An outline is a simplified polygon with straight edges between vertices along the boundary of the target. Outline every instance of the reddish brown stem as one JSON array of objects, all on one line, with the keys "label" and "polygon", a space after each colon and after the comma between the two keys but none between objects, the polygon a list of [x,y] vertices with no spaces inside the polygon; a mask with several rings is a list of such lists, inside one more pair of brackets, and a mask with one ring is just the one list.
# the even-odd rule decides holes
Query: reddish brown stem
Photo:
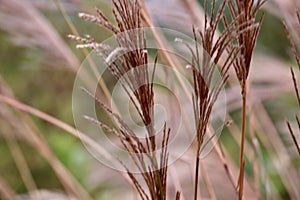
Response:
[{"label": "reddish brown stem", "polygon": [[197,200],[198,194],[198,187],[199,173],[199,169],[200,155],[200,151],[201,147],[200,143],[198,143],[197,150],[196,161],[195,176],[194,191],[194,200]]},{"label": "reddish brown stem", "polygon": [[242,131],[241,140],[240,157],[240,165],[239,180],[239,184],[238,182],[239,188],[239,200],[242,200],[243,198],[244,179],[244,167],[245,163],[244,156],[244,148],[245,138],[246,120],[246,102],[247,94],[246,90],[247,90],[246,84],[243,84],[242,91]]}]

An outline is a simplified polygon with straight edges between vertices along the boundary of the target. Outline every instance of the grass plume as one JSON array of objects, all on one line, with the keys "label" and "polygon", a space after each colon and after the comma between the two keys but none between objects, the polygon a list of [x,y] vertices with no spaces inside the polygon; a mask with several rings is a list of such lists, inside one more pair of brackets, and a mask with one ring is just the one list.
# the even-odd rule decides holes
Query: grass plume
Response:
[{"label": "grass plume", "polygon": [[[187,46],[192,56],[191,66],[193,75],[193,105],[196,128],[197,147],[196,154],[195,174],[194,185],[194,199],[198,199],[198,188],[200,164],[200,154],[201,150],[204,146],[204,139],[207,133],[209,122],[214,104],[216,101],[228,77],[227,73],[232,63],[237,57],[240,48],[233,46],[228,47],[239,33],[240,30],[232,25],[238,21],[233,20],[232,24],[227,24],[226,28],[217,38],[215,38],[218,27],[223,20],[226,23],[223,13],[227,2],[225,0],[217,9],[217,14],[215,15],[214,11],[216,7],[216,2],[213,0],[211,4],[210,16],[209,17],[208,1],[204,1],[205,16],[204,27],[200,31],[193,28],[193,32],[195,47],[182,43]],[[220,62],[221,57],[228,52],[225,62],[222,63],[219,70],[220,72],[220,76],[216,82],[213,82],[213,76],[218,69],[217,66]],[[203,55],[200,55],[199,43],[203,46]]]},{"label": "grass plume", "polygon": [[[141,184],[135,176],[120,159],[120,161],[126,169],[129,176],[139,195],[143,199],[166,199],[167,164],[168,160],[167,145],[169,141],[170,130],[165,123],[163,131],[162,141],[159,145],[156,136],[156,132],[154,126],[154,98],[153,81],[157,59],[156,57],[154,63],[154,69],[150,77],[148,71],[148,59],[147,46],[142,24],[141,9],[138,1],[124,0],[126,1],[113,1],[114,6],[113,11],[114,18],[117,23],[116,28],[101,11],[97,9],[97,16],[83,13],[79,13],[79,17],[97,24],[104,27],[112,32],[116,37],[119,46],[110,52],[103,45],[99,44],[92,38],[82,38],[73,36],[69,36],[75,40],[85,43],[79,47],[88,47],[94,49],[99,52],[106,62],[108,68],[116,80],[120,81],[123,88],[134,106],[144,125],[147,132],[147,136],[144,141],[136,135],[122,119],[121,117],[106,106],[86,90],[85,91],[97,101],[99,106],[102,108],[116,120],[118,129],[112,128],[105,124],[94,119],[87,117],[87,119],[97,124],[102,128],[118,137],[124,148],[131,153],[131,157],[134,163],[139,170],[143,179],[149,191],[145,191]],[[159,164],[156,152],[161,147],[160,160]],[[150,165],[145,164],[147,159],[150,161]]]},{"label": "grass plume", "polygon": [[237,44],[241,49],[240,54],[234,62],[233,64],[236,72],[236,75],[240,84],[242,97],[242,121],[241,138],[240,145],[241,143],[240,158],[240,168],[238,185],[239,189],[239,199],[241,200],[243,197],[244,181],[244,170],[245,160],[244,155],[246,127],[246,118],[247,96],[247,81],[250,69],[251,62],[254,49],[262,22],[264,15],[261,15],[257,23],[255,22],[258,12],[266,0],[258,0],[255,4],[254,0],[244,1],[234,0],[236,1],[228,1],[231,17],[235,18],[239,16],[239,19],[235,25],[241,27],[246,23],[250,22],[250,28],[244,31],[238,35],[237,40]]}]

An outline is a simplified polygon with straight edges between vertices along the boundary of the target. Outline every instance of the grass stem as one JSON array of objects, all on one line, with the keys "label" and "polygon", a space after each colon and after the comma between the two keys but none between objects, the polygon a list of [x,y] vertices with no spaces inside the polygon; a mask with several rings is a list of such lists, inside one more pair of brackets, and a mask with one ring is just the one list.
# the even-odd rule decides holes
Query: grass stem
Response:
[{"label": "grass stem", "polygon": [[199,173],[199,169],[200,155],[200,151],[201,147],[200,143],[198,143],[197,152],[196,158],[195,173],[195,180],[194,187],[195,185],[194,190],[194,200],[197,200],[198,193],[198,189]]},{"label": "grass stem", "polygon": [[247,91],[246,80],[245,82],[242,86],[242,131],[241,140],[240,145],[241,143],[240,154],[240,163],[239,182],[238,184],[239,188],[239,200],[242,200],[243,196],[244,180],[244,165],[245,167],[244,152],[245,135],[246,123],[246,107]]}]

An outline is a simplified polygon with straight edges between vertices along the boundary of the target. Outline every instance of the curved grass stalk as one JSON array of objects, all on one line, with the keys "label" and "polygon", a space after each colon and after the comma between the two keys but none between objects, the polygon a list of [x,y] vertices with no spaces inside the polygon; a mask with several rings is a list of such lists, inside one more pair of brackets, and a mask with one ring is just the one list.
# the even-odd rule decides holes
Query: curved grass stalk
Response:
[{"label": "curved grass stalk", "polygon": [[[31,113],[24,113],[20,110],[11,105],[16,115],[17,116],[11,115],[11,119],[8,120],[11,125],[18,131],[20,135],[24,137],[30,145],[31,144],[34,148],[38,149],[42,157],[49,163],[56,174],[62,185],[67,193],[71,196],[76,196],[79,198],[90,200],[92,199],[87,192],[82,186],[70,173],[64,166],[57,158],[51,150],[39,130],[29,117],[30,116],[27,115]],[[0,78],[0,91],[1,89],[0,95],[8,98],[14,100],[13,96],[14,96],[13,92],[9,89],[5,82]],[[19,124],[13,123],[15,122],[19,122]]]},{"label": "curved grass stalk", "polygon": [[14,200],[15,194],[13,190],[8,184],[3,177],[0,176],[0,197],[4,199],[10,200]]},{"label": "curved grass stalk", "polygon": [[108,159],[112,159],[113,158],[109,152],[108,152],[100,146],[93,140],[71,126],[41,111],[30,106],[24,104],[12,98],[0,94],[0,101],[5,103],[15,108],[24,112],[29,113],[52,124],[59,128],[60,128],[71,134],[73,136],[81,140],[82,140],[88,144]]},{"label": "curved grass stalk", "polygon": [[[4,133],[7,132],[8,127],[4,126],[2,131],[4,131],[3,135],[4,139],[7,144],[10,151],[13,159],[18,170],[22,180],[27,190],[28,191],[32,191],[37,190],[37,187],[32,175],[30,169],[22,151],[17,141],[11,136],[7,134]],[[13,127],[11,128],[15,128],[17,130],[19,129],[17,124],[15,123],[11,123],[15,121],[10,113],[3,104],[0,107],[0,115],[2,115]]]},{"label": "curved grass stalk", "polygon": [[[70,19],[65,10],[63,6],[61,5],[60,0],[53,0],[56,6],[62,15],[68,26],[74,36],[79,36],[79,34],[76,28],[76,27]],[[81,48],[83,53],[87,59],[87,61],[91,67],[92,70],[95,76],[95,77],[99,77],[99,73],[97,69],[96,65],[93,60],[88,57],[89,53],[87,49],[85,48]],[[98,83],[99,83],[100,87],[103,91],[104,95],[108,101],[111,99],[111,96],[108,88],[105,83],[101,78]],[[88,80],[91,80],[88,74],[84,72],[80,72],[83,77],[80,77],[88,84],[91,82]]]}]

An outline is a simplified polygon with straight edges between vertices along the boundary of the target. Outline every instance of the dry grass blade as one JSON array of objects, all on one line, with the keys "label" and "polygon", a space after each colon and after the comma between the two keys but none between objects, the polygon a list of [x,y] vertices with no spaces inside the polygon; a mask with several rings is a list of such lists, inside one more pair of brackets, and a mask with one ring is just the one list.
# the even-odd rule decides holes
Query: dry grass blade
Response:
[{"label": "dry grass blade", "polygon": [[[64,7],[61,3],[60,0],[54,0],[56,6],[58,10],[59,10],[67,24],[73,35],[69,36],[70,37],[76,40],[77,40],[81,41],[82,38],[79,37],[79,34],[75,26],[72,22],[69,16],[68,16]],[[82,51],[85,56],[86,58],[87,56],[87,61],[91,67],[93,71],[95,76],[97,77],[100,75],[99,74],[96,68],[96,64],[88,57],[89,52],[88,51],[86,48],[83,48]],[[106,85],[103,80],[99,80],[99,84],[107,100],[111,99],[110,98],[110,94],[108,89]],[[90,80],[93,79],[89,77],[89,75],[84,72],[82,72],[81,77],[87,84],[90,84]],[[87,41],[93,40],[90,38],[86,39],[83,39],[85,41],[82,41],[85,45],[89,45],[86,47],[92,48],[96,48],[97,50],[97,44],[91,46],[86,43],[91,43]],[[77,48],[80,48],[80,46],[77,46]]]},{"label": "dry grass blade", "polygon": [[[300,104],[300,95],[297,82],[295,74],[293,69],[291,67],[291,73],[294,86],[295,91],[297,98],[299,106]],[[299,67],[300,69],[300,64]]]},{"label": "dry grass blade", "polygon": [[[285,22],[283,22],[283,24],[285,31],[290,43],[292,52],[295,60],[296,60],[297,65],[299,70],[300,70],[300,61],[299,57],[297,53],[297,49],[295,44],[289,31],[287,26]],[[300,95],[296,78],[293,68],[291,68],[291,74],[294,86],[294,87],[296,94],[299,106],[300,104]],[[297,12],[299,27],[300,25],[300,20],[299,15],[300,17],[300,11]]]},{"label": "dry grass blade", "polygon": [[[293,40],[288,28],[288,27],[284,21],[283,23],[283,27],[284,25],[285,32],[289,40],[291,47],[292,52],[297,64],[300,70],[300,60],[297,54],[297,50],[296,45]],[[299,24],[300,26],[300,22],[299,20]]]},{"label": "dry grass blade", "polygon": [[[32,191],[37,190],[37,187],[35,182],[32,176],[30,169],[22,151],[17,141],[9,134],[6,133],[9,132],[11,128],[6,126],[4,126],[0,128],[4,133],[3,135],[4,139],[7,144],[12,156],[16,166],[20,174],[21,178],[24,183],[27,190],[28,191]],[[0,115],[4,120],[5,118],[8,122],[12,123],[13,128],[18,129],[19,125],[11,122],[15,121],[13,115],[5,106],[6,105],[0,105]]]},{"label": "dry grass blade", "polygon": [[296,114],[297,125],[298,123],[298,128],[300,131],[300,121],[297,115]]},{"label": "dry grass blade", "polygon": [[[15,133],[26,141],[36,149],[38,149],[42,157],[49,163],[56,174],[62,185],[70,196],[76,196],[79,198],[87,199],[91,199],[88,193],[70,173],[58,159],[54,154],[48,145],[46,141],[39,130],[32,121],[28,115],[22,112],[27,112],[53,124],[58,127],[67,130],[73,130],[66,128],[69,126],[64,123],[40,111],[29,106],[23,104],[13,99],[13,93],[4,81],[0,78],[0,101],[13,107],[14,114],[13,116],[11,111],[6,117],[10,116],[10,119],[7,120],[14,129]],[[79,137],[80,133],[78,134],[74,128],[73,134],[75,137]]]},{"label": "dry grass blade", "polygon": [[197,25],[199,27],[203,27],[204,21],[201,19],[204,19],[204,15],[202,11],[202,7],[199,6],[197,2],[198,1],[190,0],[184,0],[180,2],[184,5],[182,6],[187,8],[186,9],[190,11],[189,15],[192,20],[192,24]]},{"label": "dry grass blade", "polygon": [[[231,170],[229,167],[229,164],[226,162],[228,162],[222,146],[219,142],[215,149],[217,152],[219,156],[220,154],[220,159],[222,163],[222,165],[223,165],[227,176],[230,181],[231,185],[232,183],[233,188],[237,188],[235,186],[235,184],[232,171]],[[236,192],[238,193],[237,189]]]},{"label": "dry grass blade", "polygon": [[30,169],[22,151],[19,145],[15,139],[8,136],[8,137],[5,136],[6,143],[8,144],[9,148],[15,163],[23,181],[27,189],[27,191],[32,191],[37,190],[37,187],[32,175]]},{"label": "dry grass blade", "polygon": [[[292,137],[294,143],[297,149],[297,151],[300,157],[300,148],[295,135],[293,129],[291,127],[290,122],[287,121],[286,123],[288,127],[290,133]],[[298,127],[300,124],[298,119],[297,117]],[[299,130],[300,132],[300,127]]]},{"label": "dry grass blade", "polygon": [[[41,136],[37,134],[35,129],[31,130],[32,126],[32,122],[27,118],[20,113],[21,117],[24,117],[23,121],[25,126],[24,130],[28,131],[29,135],[26,136],[31,138],[30,143],[41,152],[41,155],[47,160],[54,170],[59,178],[61,182],[68,192],[79,197],[86,199],[91,199],[89,195],[75,179],[71,175],[66,169],[54,155]],[[77,138],[79,138],[89,144],[94,148],[101,153],[106,152],[102,148],[98,146],[95,142],[78,131],[70,126],[42,112],[6,96],[0,95],[0,101],[5,103],[17,109],[31,114],[51,123],[56,126],[65,130],[70,133]],[[110,154],[106,153],[105,155]]]},{"label": "dry grass blade", "polygon": [[36,109],[22,103],[16,100],[0,94],[0,101],[12,106],[18,109],[36,116],[70,133],[77,138],[79,138],[83,140],[105,156],[111,159],[111,155],[103,149],[95,142],[69,125],[64,123],[53,117]]},{"label": "dry grass blade", "polygon": [[[284,21],[283,23],[285,31],[290,43],[294,58],[295,59],[299,70],[300,70],[300,61],[299,57],[297,53],[297,49],[295,44],[288,29],[288,28]],[[291,68],[291,74],[294,86],[295,91],[299,106],[300,106],[300,100],[299,85],[298,87],[296,76],[293,68]],[[300,148],[293,130],[291,127],[290,122],[286,121],[290,133],[292,137],[294,143],[297,149],[299,155],[300,157]],[[297,12],[298,25],[300,26],[300,11]],[[299,130],[300,133],[300,124],[298,116],[296,114],[296,119]]]},{"label": "dry grass blade", "polygon": [[[155,24],[151,19],[144,1],[140,1],[142,9],[141,8],[142,18],[146,25],[147,26],[151,28],[150,30],[153,35],[154,38],[157,45],[158,49],[168,49],[168,47],[169,47],[164,34],[156,29],[151,27],[155,27],[159,26]],[[181,87],[183,87],[185,95],[187,95],[189,98],[191,95],[189,91],[188,93],[188,90],[183,80],[180,76],[180,75],[179,71],[177,67],[177,63],[178,59],[167,51],[159,51],[159,55],[161,56],[161,59],[168,63],[173,69],[175,73],[175,77],[174,78],[178,80]]]},{"label": "dry grass blade", "polygon": [[211,200],[216,200],[217,198],[215,193],[213,189],[213,187],[209,178],[206,171],[205,167],[204,167],[202,162],[200,162],[200,168],[202,172],[202,174],[204,181],[206,184],[209,195]]},{"label": "dry grass blade", "polygon": [[283,1],[281,0],[273,0],[268,2],[265,7],[268,12],[271,13],[280,19],[283,19],[287,25],[288,25],[290,34],[294,37],[294,42],[299,49],[300,45],[300,39],[298,36],[298,34],[300,30],[299,21],[298,23],[299,18],[299,14],[294,11],[298,11],[300,9],[300,5],[298,0]]},{"label": "dry grass blade", "polygon": [[0,175],[0,197],[4,199],[10,200],[14,200],[15,195],[14,191]]},{"label": "dry grass blade", "polygon": [[[263,104],[257,104],[254,112],[256,120],[254,124],[255,124],[254,129],[255,127],[256,132],[263,133],[268,133],[268,135],[263,134],[259,134],[258,137],[262,144],[261,145],[267,148],[269,152],[276,156],[276,161],[272,163],[274,163],[278,160],[280,160],[280,163],[290,163],[286,161],[290,159],[290,152],[286,148],[284,144],[279,135],[280,135],[269,114],[265,108]],[[295,179],[293,174],[297,173],[293,169],[284,167],[284,169],[279,165],[274,164],[274,167],[284,183],[285,187],[292,198],[297,199],[299,198],[298,184],[298,179]],[[266,170],[264,165],[261,165],[261,170],[262,174],[269,174]],[[260,160],[263,160],[263,155],[261,151],[259,156]],[[269,139],[272,138],[272,140]],[[261,175],[264,176],[266,175]]]},{"label": "dry grass blade", "polygon": [[73,71],[77,70],[79,66],[79,62],[72,52],[57,32],[41,14],[34,8],[30,2],[13,0],[9,1],[4,0],[0,0],[0,5],[1,15],[0,19],[1,29],[7,30],[13,37],[15,42],[20,45],[28,47],[32,47],[33,46],[42,49],[42,52],[46,54],[48,60],[47,64],[53,64],[52,60],[56,60],[55,65],[52,67],[57,67],[59,63],[62,64],[58,66],[66,66]]}]

